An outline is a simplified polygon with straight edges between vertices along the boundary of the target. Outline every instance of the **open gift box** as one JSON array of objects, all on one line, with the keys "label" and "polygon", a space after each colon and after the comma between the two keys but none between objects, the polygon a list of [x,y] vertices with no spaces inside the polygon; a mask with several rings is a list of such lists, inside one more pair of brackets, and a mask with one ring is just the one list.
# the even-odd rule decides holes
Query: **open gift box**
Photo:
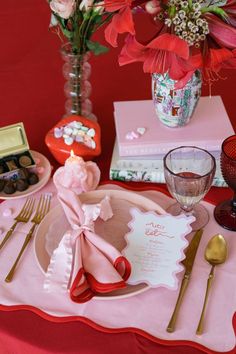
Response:
[{"label": "open gift box", "polygon": [[3,191],[4,195],[16,193],[14,192],[18,191],[22,192],[26,190],[29,186],[38,183],[39,179],[38,175],[35,172],[36,162],[29,147],[26,134],[23,123],[18,123],[11,125],[0,128],[0,192]]},{"label": "open gift box", "polygon": [[34,167],[36,165],[32,155],[29,150],[29,146],[26,134],[23,123],[15,124],[0,128],[0,179],[8,179],[15,180],[21,176],[20,171],[21,168],[26,168],[28,169]]}]

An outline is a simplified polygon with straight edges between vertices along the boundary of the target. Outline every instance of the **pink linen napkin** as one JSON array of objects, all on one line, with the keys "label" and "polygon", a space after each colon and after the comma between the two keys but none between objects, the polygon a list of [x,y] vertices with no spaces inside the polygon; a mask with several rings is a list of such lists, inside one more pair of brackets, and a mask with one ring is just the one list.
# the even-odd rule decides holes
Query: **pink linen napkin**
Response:
[{"label": "pink linen napkin", "polygon": [[[91,190],[96,184],[91,176],[89,178],[90,183],[83,183],[83,188],[78,188],[78,184],[73,188],[63,185],[65,171],[63,166],[57,170],[54,176],[54,183],[58,192],[58,198],[62,206],[71,228],[62,238],[58,247],[53,253],[48,269],[44,286],[49,291],[55,292],[65,288],[69,289],[71,299],[76,302],[81,303],[85,302],[89,300],[98,293],[106,293],[126,286],[125,282],[129,277],[131,270],[130,264],[126,258],[122,256],[120,252],[94,232],[94,221],[99,217],[105,221],[113,216],[108,196],[96,204],[82,204],[79,198],[78,192]],[[89,164],[89,169],[91,172],[91,164],[95,164],[82,161],[83,173],[86,173],[86,164]],[[85,181],[86,177],[79,180]]]}]

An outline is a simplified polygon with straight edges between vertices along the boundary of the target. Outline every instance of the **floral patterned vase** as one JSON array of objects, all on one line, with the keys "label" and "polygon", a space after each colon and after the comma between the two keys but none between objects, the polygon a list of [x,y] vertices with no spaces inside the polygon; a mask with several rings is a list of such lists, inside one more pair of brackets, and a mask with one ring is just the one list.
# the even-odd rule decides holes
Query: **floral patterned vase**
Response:
[{"label": "floral patterned vase", "polygon": [[164,125],[171,127],[182,127],[188,123],[192,115],[200,97],[201,93],[202,80],[200,71],[196,71],[192,76],[185,86],[181,89],[175,89],[176,81],[171,79],[167,73],[163,75],[154,73],[152,76],[152,92],[154,104],[157,116]]}]

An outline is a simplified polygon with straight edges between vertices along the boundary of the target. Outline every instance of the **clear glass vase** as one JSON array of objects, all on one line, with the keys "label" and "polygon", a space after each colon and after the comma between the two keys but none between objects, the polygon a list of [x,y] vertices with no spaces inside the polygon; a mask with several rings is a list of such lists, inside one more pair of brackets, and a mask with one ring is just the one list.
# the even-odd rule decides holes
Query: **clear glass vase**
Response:
[{"label": "clear glass vase", "polygon": [[202,79],[200,71],[196,71],[191,77],[184,87],[180,89],[175,89],[177,81],[171,79],[167,73],[162,75],[156,73],[152,74],[152,93],[155,110],[158,117],[161,122],[165,125],[171,127],[181,127],[187,124],[190,120],[195,109],[199,99],[201,95]]},{"label": "clear glass vase", "polygon": [[89,80],[91,73],[91,66],[89,62],[90,56],[90,51],[82,54],[78,53],[73,53],[70,43],[64,44],[61,49],[61,53],[62,57],[65,62],[63,66],[63,74],[66,81],[64,88],[66,98],[65,108],[66,116],[71,115],[81,115],[94,121],[97,121],[97,117],[92,113],[92,103],[90,97],[92,89],[91,84]]}]

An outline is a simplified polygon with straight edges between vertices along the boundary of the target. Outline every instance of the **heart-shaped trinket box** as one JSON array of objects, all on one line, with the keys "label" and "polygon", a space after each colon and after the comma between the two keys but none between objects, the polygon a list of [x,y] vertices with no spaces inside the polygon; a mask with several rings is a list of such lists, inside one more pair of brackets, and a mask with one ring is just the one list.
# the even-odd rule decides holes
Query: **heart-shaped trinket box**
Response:
[{"label": "heart-shaped trinket box", "polygon": [[101,151],[101,130],[99,124],[84,117],[75,115],[71,115],[66,117],[61,120],[47,133],[45,138],[45,142],[53,156],[62,166],[70,155],[72,149],[75,155],[83,157],[84,160],[91,160],[96,156],[100,155]]}]

